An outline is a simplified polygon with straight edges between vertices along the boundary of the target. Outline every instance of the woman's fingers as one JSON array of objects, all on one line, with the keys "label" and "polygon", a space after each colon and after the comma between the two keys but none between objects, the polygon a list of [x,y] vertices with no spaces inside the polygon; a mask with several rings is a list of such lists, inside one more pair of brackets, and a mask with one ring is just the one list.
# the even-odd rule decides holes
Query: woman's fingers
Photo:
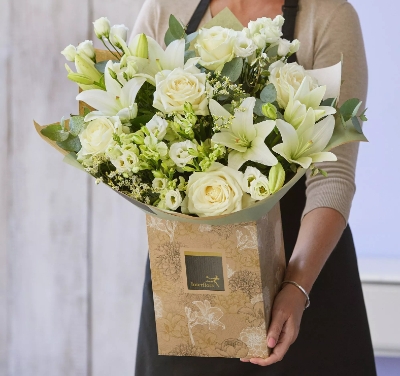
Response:
[{"label": "woman's fingers", "polygon": [[280,310],[274,310],[272,314],[272,318],[270,326],[268,330],[267,337],[267,344],[269,348],[274,348],[278,342],[279,339],[281,334],[282,328],[284,327],[285,323],[288,318],[284,311],[279,309]]}]

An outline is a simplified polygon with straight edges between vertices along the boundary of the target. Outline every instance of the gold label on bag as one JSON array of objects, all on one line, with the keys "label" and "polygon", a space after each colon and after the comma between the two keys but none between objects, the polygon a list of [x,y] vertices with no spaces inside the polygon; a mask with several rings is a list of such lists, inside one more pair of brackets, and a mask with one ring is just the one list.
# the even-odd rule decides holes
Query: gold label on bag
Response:
[{"label": "gold label on bag", "polygon": [[202,250],[184,249],[183,253],[185,269],[185,276],[188,291],[211,291],[222,292],[226,291],[225,285],[224,266],[224,257],[223,253],[217,250]]}]

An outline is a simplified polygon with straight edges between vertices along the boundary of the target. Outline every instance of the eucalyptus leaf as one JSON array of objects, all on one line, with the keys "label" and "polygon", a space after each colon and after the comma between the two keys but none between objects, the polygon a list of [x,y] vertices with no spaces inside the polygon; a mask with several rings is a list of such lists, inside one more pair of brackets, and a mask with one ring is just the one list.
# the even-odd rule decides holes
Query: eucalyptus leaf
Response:
[{"label": "eucalyptus leaf", "polygon": [[356,117],[352,117],[351,120],[355,130],[359,133],[363,134],[362,127],[361,129],[361,124],[358,118]]},{"label": "eucalyptus leaf", "polygon": [[262,107],[264,104],[265,103],[261,100],[257,98],[256,97],[256,101],[255,106],[253,111],[256,115],[260,116],[264,116],[263,112],[262,111]]},{"label": "eucalyptus leaf", "polygon": [[368,141],[364,134],[357,131],[351,121],[348,121],[345,125],[345,127],[342,126],[340,118],[337,120],[332,137],[324,151],[329,151],[336,147],[350,142],[359,141],[366,142]]},{"label": "eucalyptus leaf", "polygon": [[241,58],[234,58],[234,59],[224,65],[224,67],[221,72],[222,75],[228,77],[232,82],[236,82],[239,78],[242,72],[243,66],[243,59]]},{"label": "eucalyptus leaf", "polygon": [[277,92],[275,86],[271,83],[264,87],[260,94],[260,98],[262,102],[267,103],[272,103],[276,101],[277,97]]},{"label": "eucalyptus leaf", "polygon": [[[105,61],[99,62],[95,64],[95,67],[99,72],[104,74],[105,70],[105,68],[109,60],[107,60]],[[119,62],[116,60],[111,60],[114,62]]]},{"label": "eucalyptus leaf", "polygon": [[140,127],[144,125],[152,119],[153,115],[151,114],[147,115],[143,115],[139,116],[134,119],[130,120],[130,124],[135,128],[133,129],[140,129]]},{"label": "eucalyptus leaf", "polygon": [[196,57],[195,51],[189,50],[188,49],[185,53],[184,58],[185,63],[190,59]]},{"label": "eucalyptus leaf", "polygon": [[81,148],[81,144],[79,139],[80,138],[71,134],[70,134],[68,138],[65,140],[61,142],[57,142],[57,145],[61,148],[67,151],[74,152],[79,152]]},{"label": "eucalyptus leaf", "polygon": [[231,104],[224,104],[223,106],[229,113],[233,114],[234,110],[233,109],[233,105]]},{"label": "eucalyptus leaf", "polygon": [[193,32],[195,33],[192,33],[186,36],[185,38],[185,42],[190,44],[198,35],[198,32]]},{"label": "eucalyptus leaf", "polygon": [[176,39],[180,39],[185,36],[185,31],[181,23],[177,20],[175,16],[171,15],[169,19],[169,30],[172,36]]},{"label": "eucalyptus leaf", "polygon": [[42,129],[41,132],[44,136],[54,141],[58,142],[62,142],[66,140],[69,136],[69,132],[65,131],[64,130],[61,124],[57,123],[58,124],[54,124],[47,126],[48,127]]},{"label": "eucalyptus leaf", "polygon": [[362,103],[363,102],[356,98],[354,98],[347,100],[340,108],[340,113],[343,117],[346,123],[349,120],[353,117],[357,115],[359,109]]},{"label": "eucalyptus leaf", "polygon": [[176,38],[171,34],[170,30],[167,30],[167,31],[164,38],[165,45],[167,46],[175,40],[178,38]]},{"label": "eucalyptus leaf", "polygon": [[274,57],[278,55],[278,50],[279,46],[277,45],[271,48],[267,51],[267,56],[270,57]]},{"label": "eucalyptus leaf", "polygon": [[321,106],[329,106],[334,107],[336,103],[336,98],[327,98],[329,99],[325,99],[321,104]]},{"label": "eucalyptus leaf", "polygon": [[84,128],[84,117],[78,116],[74,116],[70,118],[69,124],[69,128],[70,134],[74,136],[78,136]]}]

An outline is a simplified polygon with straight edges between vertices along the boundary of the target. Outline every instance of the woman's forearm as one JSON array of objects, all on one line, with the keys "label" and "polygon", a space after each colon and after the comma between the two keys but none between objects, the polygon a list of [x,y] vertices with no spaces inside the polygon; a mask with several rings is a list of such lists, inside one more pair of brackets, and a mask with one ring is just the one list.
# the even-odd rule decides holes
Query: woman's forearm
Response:
[{"label": "woman's forearm", "polygon": [[317,208],[308,213],[303,219],[301,225],[297,241],[287,268],[285,279],[295,281],[305,288],[307,292],[310,292],[313,285],[325,263],[339,240],[346,225],[344,218],[338,211],[330,208]]}]

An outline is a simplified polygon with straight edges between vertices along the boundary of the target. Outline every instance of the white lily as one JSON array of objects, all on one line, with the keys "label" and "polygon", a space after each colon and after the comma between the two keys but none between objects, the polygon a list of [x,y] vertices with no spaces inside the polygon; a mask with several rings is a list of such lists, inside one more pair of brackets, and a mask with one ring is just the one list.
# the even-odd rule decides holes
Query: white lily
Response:
[{"label": "white lily", "polygon": [[314,89],[310,90],[311,85],[310,84],[311,77],[305,76],[299,88],[296,93],[293,87],[289,87],[289,101],[284,114],[284,119],[291,124],[297,129],[306,117],[307,113],[310,108],[314,110],[316,121],[320,120],[322,117],[335,114],[336,112],[335,108],[330,106],[320,106],[322,100],[326,91],[326,86],[320,86]]},{"label": "white lily", "polygon": [[93,120],[101,116],[118,116],[122,122],[127,122],[137,116],[137,105],[135,102],[137,94],[140,89],[146,80],[144,77],[135,77],[122,86],[114,79],[111,76],[109,72],[109,68],[112,69],[113,65],[112,61],[109,61],[106,66],[104,75],[105,81],[106,91],[100,90],[88,90],[81,93],[75,98],[86,103],[97,110],[88,114],[85,119],[86,122]]},{"label": "white lily", "polygon": [[337,159],[334,153],[324,151],[333,133],[335,125],[334,117],[331,114],[316,124],[315,112],[309,108],[305,118],[297,130],[291,124],[279,119],[275,123],[281,134],[283,142],[273,147],[273,151],[285,158],[288,162],[298,164],[307,170],[312,163],[330,161],[336,161]]},{"label": "white lily", "polygon": [[228,159],[228,166],[235,169],[239,169],[245,162],[249,160],[266,165],[272,166],[279,162],[276,158],[265,144],[265,138],[271,133],[275,126],[275,121],[267,120],[253,125],[253,110],[256,102],[255,98],[251,97],[245,99],[239,109],[236,110],[232,121],[232,115],[226,110],[215,100],[210,100],[209,106],[211,114],[218,118],[217,122],[229,123],[229,128],[222,128],[221,132],[214,134],[211,141],[233,149],[229,154]]}]

